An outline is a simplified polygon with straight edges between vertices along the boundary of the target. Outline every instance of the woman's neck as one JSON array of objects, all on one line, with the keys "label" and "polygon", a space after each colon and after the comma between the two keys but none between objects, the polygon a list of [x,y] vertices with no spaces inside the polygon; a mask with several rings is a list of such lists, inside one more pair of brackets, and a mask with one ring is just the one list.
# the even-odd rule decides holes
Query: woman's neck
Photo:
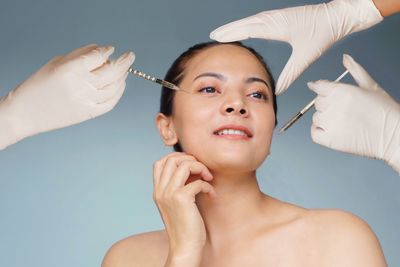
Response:
[{"label": "woman's neck", "polygon": [[199,194],[196,198],[196,203],[204,221],[207,233],[207,242],[217,244],[223,240],[225,242],[230,239],[235,239],[235,236],[243,234],[243,231],[247,231],[254,228],[257,219],[262,217],[267,197],[261,192],[257,181],[255,172],[237,175],[229,174],[217,174],[213,173],[214,179],[210,182],[214,187],[218,195],[216,198],[211,198],[205,194]]}]

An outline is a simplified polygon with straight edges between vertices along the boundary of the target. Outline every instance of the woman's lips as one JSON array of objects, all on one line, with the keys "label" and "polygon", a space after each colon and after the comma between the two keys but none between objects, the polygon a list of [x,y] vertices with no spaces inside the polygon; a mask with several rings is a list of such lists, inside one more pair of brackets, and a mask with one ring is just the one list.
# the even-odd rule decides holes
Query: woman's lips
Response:
[{"label": "woman's lips", "polygon": [[[223,125],[214,131],[215,132],[213,133],[218,135],[218,132],[225,131],[238,131],[242,132],[249,138],[253,137],[253,133],[246,127],[242,125],[234,124],[225,124],[227,125]],[[240,135],[238,134],[231,132],[230,135]]]},{"label": "woman's lips", "polygon": [[249,140],[253,135],[251,131],[246,127],[240,125],[231,124],[227,125],[223,125],[213,132],[217,137],[224,138],[232,140]]},{"label": "woman's lips", "polygon": [[232,140],[249,140],[250,138],[250,137],[242,135],[234,134],[228,134],[222,135],[214,134],[216,137],[221,138]]}]

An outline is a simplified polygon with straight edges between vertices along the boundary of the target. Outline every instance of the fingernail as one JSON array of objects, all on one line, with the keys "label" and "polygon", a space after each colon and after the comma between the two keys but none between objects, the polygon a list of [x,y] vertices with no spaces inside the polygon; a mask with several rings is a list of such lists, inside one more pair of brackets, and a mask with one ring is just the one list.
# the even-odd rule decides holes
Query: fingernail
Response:
[{"label": "fingernail", "polygon": [[349,55],[345,54],[343,56],[343,64],[347,69],[349,65],[353,62],[354,62],[353,58]]},{"label": "fingernail", "polygon": [[215,189],[212,191],[212,197],[214,198],[218,197],[218,195]]},{"label": "fingernail", "polygon": [[213,176],[206,173],[203,175],[204,180],[205,180],[209,181],[213,179]]},{"label": "fingernail", "polygon": [[110,46],[105,47],[105,53],[108,55],[110,55],[114,52],[115,48],[113,46],[109,45]]},{"label": "fingernail", "polygon": [[124,54],[122,57],[121,61],[126,61],[124,60],[132,59],[133,55],[134,54],[130,51],[125,53]]},{"label": "fingernail", "polygon": [[135,58],[135,54],[131,51],[129,53],[129,58],[132,62],[132,64]]},{"label": "fingernail", "polygon": [[281,84],[281,82],[279,79],[275,89],[275,95],[279,95],[283,93],[285,91]]},{"label": "fingernail", "polygon": [[348,60],[353,60],[353,59],[350,55],[346,54],[343,54],[343,59]]},{"label": "fingernail", "polygon": [[125,52],[122,57],[124,59],[128,57],[129,57],[130,52]]},{"label": "fingernail", "polygon": [[209,36],[210,39],[214,39],[215,41],[215,31],[212,31]]},{"label": "fingernail", "polygon": [[128,57],[129,56],[129,52],[126,52],[120,56],[117,60],[116,63],[119,64],[123,63]]}]

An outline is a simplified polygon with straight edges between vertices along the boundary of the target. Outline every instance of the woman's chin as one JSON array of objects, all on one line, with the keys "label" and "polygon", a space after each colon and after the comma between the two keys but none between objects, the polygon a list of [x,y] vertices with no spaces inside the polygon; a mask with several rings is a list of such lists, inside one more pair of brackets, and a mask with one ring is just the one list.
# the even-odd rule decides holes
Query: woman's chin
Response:
[{"label": "woman's chin", "polygon": [[218,157],[215,153],[212,157],[205,158],[201,162],[206,165],[208,169],[212,172],[218,173],[235,174],[242,173],[246,173],[254,171],[259,167],[260,163],[253,160],[249,157],[243,157],[231,155],[224,157]]},{"label": "woman's chin", "polygon": [[263,151],[252,149],[247,149],[232,147],[227,148],[219,146],[217,147],[200,147],[198,146],[193,149],[188,149],[186,153],[193,155],[196,159],[202,163],[209,169],[213,171],[223,172],[242,173],[250,172],[255,170],[262,164],[265,159],[267,155],[267,151]]}]

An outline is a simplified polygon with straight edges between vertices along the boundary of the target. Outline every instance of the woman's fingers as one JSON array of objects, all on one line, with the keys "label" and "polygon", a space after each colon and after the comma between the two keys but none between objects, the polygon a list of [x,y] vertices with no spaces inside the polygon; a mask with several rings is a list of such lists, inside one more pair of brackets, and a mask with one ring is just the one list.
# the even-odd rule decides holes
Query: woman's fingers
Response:
[{"label": "woman's fingers", "polygon": [[164,165],[166,160],[173,155],[175,155],[184,154],[181,152],[174,152],[165,156],[157,161],[153,164],[153,178],[154,186],[158,186],[162,171]]},{"label": "woman's fingers", "polygon": [[196,159],[192,156],[185,154],[183,155],[175,155],[167,158],[164,164],[161,174],[158,186],[160,188],[165,188],[171,179],[173,179],[173,175],[176,170],[180,164],[184,161],[196,161]]},{"label": "woman's fingers", "polygon": [[210,198],[217,195],[212,185],[202,179],[186,184],[189,178],[193,178],[194,174],[206,179],[213,179],[211,174],[205,165],[198,161],[192,156],[185,153],[171,153],[154,164],[154,187],[153,198],[159,210],[168,234],[170,246],[176,250],[181,250],[178,248],[184,248],[195,253],[200,252],[206,241],[206,233],[204,223],[195,201],[197,194],[202,193],[209,194]]},{"label": "woman's fingers", "polygon": [[207,182],[202,180],[197,180],[185,186],[181,189],[184,193],[190,196],[193,196],[193,201],[195,200],[194,196],[195,196],[199,193],[203,193],[208,194],[212,197],[216,197],[218,195],[217,194],[213,186]]},{"label": "woman's fingers", "polygon": [[205,180],[210,180],[213,178],[212,175],[206,166],[202,163],[198,161],[192,160],[182,160],[178,165],[175,172],[173,174],[169,180],[169,181],[166,187],[166,190],[175,190],[179,188],[185,186],[186,182],[191,175],[195,175],[197,174]]},{"label": "woman's fingers", "polygon": [[171,153],[161,159],[154,164],[153,169],[154,194],[160,196],[160,195],[169,194],[167,195],[173,194],[179,189],[185,186],[189,178],[193,178],[196,174],[197,175],[204,180],[212,180],[213,176],[205,165],[198,161],[192,156],[182,152],[174,152],[176,153]]},{"label": "woman's fingers", "polygon": [[115,60],[107,61],[100,67],[92,71],[92,79],[91,84],[99,90],[103,90],[103,88],[110,84],[112,84],[119,80],[126,74],[129,68],[134,62],[135,56],[132,52],[127,52]]},{"label": "woman's fingers", "polygon": [[96,90],[96,103],[99,104],[103,104],[115,98],[118,93],[122,89],[124,89],[126,85],[126,81],[125,81],[129,73],[125,73],[120,79],[111,84],[109,84],[104,87],[100,90]]}]

